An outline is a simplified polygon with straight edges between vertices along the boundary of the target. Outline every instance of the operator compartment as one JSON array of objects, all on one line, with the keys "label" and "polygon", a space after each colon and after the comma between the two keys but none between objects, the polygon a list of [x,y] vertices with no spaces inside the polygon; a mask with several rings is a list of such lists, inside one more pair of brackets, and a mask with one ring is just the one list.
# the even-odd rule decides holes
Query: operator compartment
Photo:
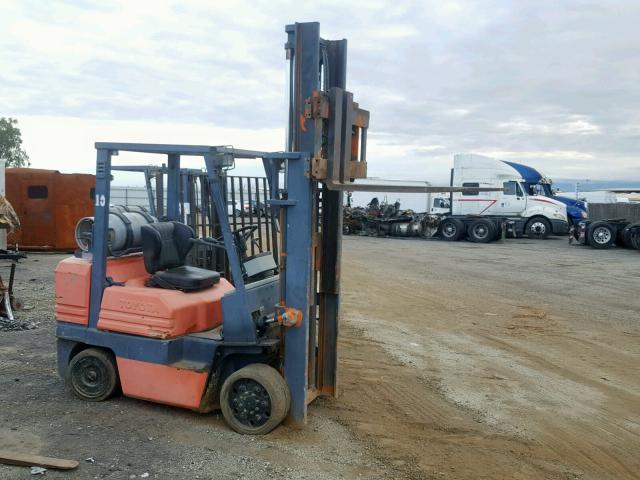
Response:
[{"label": "operator compartment", "polygon": [[[145,286],[150,277],[145,268],[143,256],[138,254],[124,257],[111,257],[107,259],[107,275],[116,283],[124,283],[105,288],[98,323],[98,329],[115,332],[159,338],[170,338],[215,328],[222,323],[221,298],[228,292],[233,291],[234,287],[223,278],[208,288],[188,292],[172,289],[158,288]],[[55,311],[57,320],[79,324],[88,325],[91,266],[90,260],[72,257],[61,261],[55,271],[56,299]]]}]

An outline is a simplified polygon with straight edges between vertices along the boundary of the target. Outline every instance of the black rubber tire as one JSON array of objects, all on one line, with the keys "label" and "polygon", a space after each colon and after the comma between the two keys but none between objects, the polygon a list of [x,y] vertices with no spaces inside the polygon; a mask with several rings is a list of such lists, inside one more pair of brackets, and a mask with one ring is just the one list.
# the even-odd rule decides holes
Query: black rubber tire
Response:
[{"label": "black rubber tire", "polygon": [[[255,363],[242,368],[231,374],[223,383],[220,394],[220,403],[223,416],[228,425],[237,432],[242,434],[261,435],[267,434],[279,425],[285,418],[289,411],[291,400],[289,388],[286,382],[277,370],[266,364]],[[256,409],[255,418],[246,418],[248,407]]]},{"label": "black rubber tire", "polygon": [[617,242],[618,244],[631,249],[635,248],[632,239],[632,233],[640,230],[640,223],[633,223],[628,225],[622,230],[620,234]]},{"label": "black rubber tire", "polygon": [[540,239],[540,240],[548,238],[552,231],[551,223],[546,218],[542,217],[534,217],[528,221],[525,227],[525,232],[530,239]]},{"label": "black rubber tire", "polygon": [[579,224],[575,224],[572,226],[573,230],[573,239],[577,242],[579,242],[579,238],[580,234]]},{"label": "black rubber tire", "polygon": [[115,393],[119,386],[118,374],[115,359],[110,352],[96,348],[89,348],[81,351],[72,358],[67,369],[67,380],[74,394],[83,400],[96,402],[106,400]]},{"label": "black rubber tire", "polygon": [[635,250],[640,250],[640,224],[637,223],[632,225],[630,229],[629,236],[629,242],[630,248],[637,249]]},{"label": "black rubber tire", "polygon": [[477,243],[488,243],[494,240],[497,234],[497,228],[491,220],[482,218],[472,221],[467,228],[467,235],[470,241]]},{"label": "black rubber tire", "polygon": [[445,218],[440,224],[438,228],[438,233],[441,239],[447,241],[458,241],[464,237],[465,233],[465,228],[464,223],[460,220],[456,218]]},{"label": "black rubber tire", "polygon": [[616,229],[611,225],[604,221],[595,221],[588,226],[586,234],[589,240],[589,245],[597,249],[606,249],[612,247],[616,240]]}]

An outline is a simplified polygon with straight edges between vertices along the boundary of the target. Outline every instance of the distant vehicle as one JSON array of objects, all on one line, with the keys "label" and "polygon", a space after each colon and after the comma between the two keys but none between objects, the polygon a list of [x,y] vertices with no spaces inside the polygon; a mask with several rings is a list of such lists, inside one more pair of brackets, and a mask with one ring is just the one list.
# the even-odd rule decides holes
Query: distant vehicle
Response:
[{"label": "distant vehicle", "polygon": [[[463,192],[454,192],[446,196],[439,194],[427,194],[428,212],[419,213],[409,210],[401,210],[398,201],[394,204],[380,203],[376,197],[366,208],[358,207],[345,209],[345,233],[362,233],[378,235],[431,237],[438,234],[443,240],[454,241],[466,238],[474,242],[487,243],[497,239],[504,232],[509,236],[526,236],[542,239],[554,234],[559,235],[567,234],[569,229],[566,204],[554,197],[548,197],[540,190],[527,183],[519,170],[506,162],[479,155],[455,155],[450,186],[470,189]],[[495,189],[494,191],[479,191],[472,188]],[[551,185],[550,180],[541,185]]]},{"label": "distant vehicle", "polygon": [[[472,241],[484,243],[491,241],[497,237],[504,227],[510,235],[517,236],[527,235],[531,238],[544,238],[553,234],[557,235],[566,234],[569,228],[566,204],[552,195],[543,195],[546,184],[550,190],[551,181],[540,183],[539,177],[536,184],[530,184],[534,177],[530,174],[526,180],[522,173],[527,167],[517,169],[510,163],[480,155],[470,154],[454,155],[454,166],[451,172],[451,187],[497,187],[505,190],[492,192],[455,192],[450,194],[450,212],[443,212],[445,203],[435,198],[429,213],[440,217],[438,232],[442,239],[454,241],[466,236]],[[542,185],[542,190],[535,189],[535,185]]]},{"label": "distant vehicle", "polygon": [[244,202],[242,209],[237,212],[240,216],[249,217],[266,217],[270,212],[269,207],[263,203],[254,201],[253,203]]},{"label": "distant vehicle", "polygon": [[521,176],[522,182],[527,192],[532,195],[544,196],[561,202],[566,205],[569,224],[574,225],[588,217],[588,207],[585,201],[565,196],[559,195],[554,191],[552,181],[548,178],[533,168],[519,163],[497,160],[511,167]]},{"label": "distant vehicle", "polygon": [[580,222],[572,228],[570,240],[574,240],[583,245],[587,245],[597,249],[605,249],[610,248],[616,245],[623,247],[640,250],[640,223],[633,223],[625,219],[608,219],[606,220],[584,220]]}]

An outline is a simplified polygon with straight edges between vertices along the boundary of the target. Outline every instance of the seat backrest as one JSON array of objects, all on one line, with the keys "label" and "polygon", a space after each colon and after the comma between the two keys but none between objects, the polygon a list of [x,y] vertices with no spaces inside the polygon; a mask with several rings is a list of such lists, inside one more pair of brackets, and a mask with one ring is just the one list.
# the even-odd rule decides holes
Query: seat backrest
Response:
[{"label": "seat backrest", "polygon": [[189,252],[192,246],[191,239],[195,236],[193,230],[188,225],[178,222],[170,221],[147,224],[141,227],[141,238],[144,262],[147,272],[152,274],[158,271],[176,267],[184,265],[186,256]]}]

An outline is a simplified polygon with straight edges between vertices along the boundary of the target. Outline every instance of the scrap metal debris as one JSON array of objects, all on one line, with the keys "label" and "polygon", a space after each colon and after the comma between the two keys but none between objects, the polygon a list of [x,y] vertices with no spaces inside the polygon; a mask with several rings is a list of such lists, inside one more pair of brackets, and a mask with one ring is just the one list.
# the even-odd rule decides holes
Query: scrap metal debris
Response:
[{"label": "scrap metal debris", "polygon": [[347,235],[390,236],[414,236],[431,237],[435,235],[439,222],[439,217],[422,213],[417,213],[410,209],[402,210],[400,202],[389,203],[385,201],[380,202],[375,196],[365,207],[357,207],[345,206],[343,217],[343,234]]},{"label": "scrap metal debris", "polygon": [[9,229],[9,234],[20,227],[20,222],[18,217],[14,209],[11,204],[4,195],[0,195],[0,228]]}]

